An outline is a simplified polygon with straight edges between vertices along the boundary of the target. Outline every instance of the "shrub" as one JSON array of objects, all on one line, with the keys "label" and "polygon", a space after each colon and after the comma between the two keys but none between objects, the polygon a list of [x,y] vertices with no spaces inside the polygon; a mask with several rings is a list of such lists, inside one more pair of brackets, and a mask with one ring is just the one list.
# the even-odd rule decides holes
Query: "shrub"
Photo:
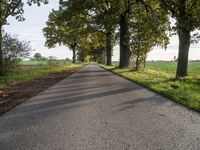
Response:
[{"label": "shrub", "polygon": [[60,65],[58,60],[56,60],[56,58],[52,56],[50,56],[48,60],[48,65],[51,67],[59,66]]},{"label": "shrub", "polygon": [[42,59],[42,55],[39,53],[35,53],[33,57],[34,57],[34,59],[38,61]]},{"label": "shrub", "polygon": [[6,33],[6,34],[3,35],[2,46],[3,58],[2,63],[3,61],[3,68],[1,68],[4,75],[14,70],[14,68],[15,70],[17,65],[20,60],[26,58],[30,55],[30,51],[32,51],[32,49],[30,45],[30,42],[24,41],[19,41],[19,39],[15,36],[11,36],[11,35]]}]

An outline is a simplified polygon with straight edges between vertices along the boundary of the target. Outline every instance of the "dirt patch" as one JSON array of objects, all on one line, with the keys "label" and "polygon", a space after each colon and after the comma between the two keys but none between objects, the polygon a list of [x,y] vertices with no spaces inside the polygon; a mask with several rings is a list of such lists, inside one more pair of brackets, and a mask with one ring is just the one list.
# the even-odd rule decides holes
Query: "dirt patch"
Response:
[{"label": "dirt patch", "polygon": [[70,69],[70,70],[57,73],[54,73],[40,77],[27,81],[21,82],[11,86],[12,85],[10,85],[6,87],[0,87],[0,114],[1,114],[13,108],[29,99],[34,96],[43,91],[49,87],[64,79],[70,75],[78,71],[81,67],[76,67],[78,68]]}]

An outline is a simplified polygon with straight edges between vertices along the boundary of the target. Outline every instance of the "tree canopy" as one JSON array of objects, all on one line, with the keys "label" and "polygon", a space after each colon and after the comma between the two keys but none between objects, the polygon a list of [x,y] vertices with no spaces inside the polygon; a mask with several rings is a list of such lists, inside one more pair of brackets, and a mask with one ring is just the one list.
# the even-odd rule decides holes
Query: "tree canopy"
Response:
[{"label": "tree canopy", "polygon": [[168,14],[177,21],[174,27],[173,28],[177,33],[179,37],[179,52],[178,61],[176,77],[182,77],[187,76],[188,72],[188,60],[189,50],[191,42],[191,32],[197,29],[199,29],[200,25],[200,17],[199,19],[200,11],[200,1],[198,0],[160,0],[160,4],[161,6],[166,12]]},{"label": "tree canopy", "polygon": [[[87,61],[92,60],[105,63],[108,65],[112,65],[113,48],[118,42],[120,46],[120,62],[119,67],[123,68],[130,67],[139,70],[141,65],[144,69],[148,52],[155,46],[161,46],[166,48],[169,41],[170,34],[168,33],[172,30],[178,34],[179,40],[179,52],[176,78],[187,76],[189,50],[191,42],[198,42],[200,35],[197,33],[191,35],[192,32],[198,30],[200,26],[200,0],[118,0],[120,1],[112,0],[60,0],[58,10],[52,10],[43,30],[46,41],[46,46],[50,48],[55,47],[57,44],[66,46],[73,51],[73,62],[75,63],[77,57],[82,61]],[[0,0],[0,26],[1,30],[0,35],[0,46],[1,48],[3,27],[7,22],[7,18],[11,16],[15,17],[18,21],[22,21],[26,18],[23,17],[24,9],[23,11],[24,2],[21,0]],[[30,5],[35,4],[39,5],[42,3],[47,4],[49,0],[27,0],[26,2]],[[176,21],[175,26],[170,26],[170,18],[174,18]],[[2,66],[2,50],[0,50],[0,66]]]}]

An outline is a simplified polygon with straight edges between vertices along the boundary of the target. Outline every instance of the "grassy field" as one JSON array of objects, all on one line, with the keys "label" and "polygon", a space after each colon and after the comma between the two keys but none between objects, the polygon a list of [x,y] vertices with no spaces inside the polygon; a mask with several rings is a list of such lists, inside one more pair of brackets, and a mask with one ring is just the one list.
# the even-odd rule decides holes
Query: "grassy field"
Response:
[{"label": "grassy field", "polygon": [[[58,64],[54,65],[48,63],[48,61],[38,61],[40,62],[34,61],[26,61],[24,62],[20,62],[20,66],[19,67],[16,71],[5,76],[0,77],[0,86],[2,86],[8,84],[14,84],[17,82],[28,80],[45,75],[49,74],[54,73],[65,71],[75,67],[81,66],[78,64],[72,64],[68,62],[64,63],[65,62],[58,62]],[[35,67],[32,67],[33,66]]]},{"label": "grassy field", "polygon": [[[29,60],[27,61],[22,61],[18,64],[24,66],[28,65],[26,66],[33,65],[31,66],[38,65],[36,66],[40,65],[38,66],[44,66],[49,64],[49,61],[48,60],[40,61],[33,60]],[[60,64],[71,64],[71,62],[70,61],[62,60],[60,60],[56,61]]]},{"label": "grassy field", "polygon": [[188,77],[177,80],[175,80],[176,64],[176,62],[164,62],[161,61],[157,62],[148,62],[147,64],[147,68],[145,71],[141,72],[136,72],[129,69],[120,69],[116,67],[112,66],[103,66],[103,67],[116,73],[127,78],[136,82],[148,88],[174,100],[192,109],[200,111],[200,62],[190,62],[189,65],[189,75]]},{"label": "grassy field", "polygon": [[48,65],[48,61],[22,61],[18,64],[23,65]]},{"label": "grassy field", "polygon": [[[147,67],[148,69],[157,70],[155,71],[170,73],[175,74],[176,72],[176,70],[177,62],[168,62],[162,61],[158,61],[156,62],[147,62]],[[194,77],[200,75],[200,62],[189,62],[189,76],[193,76]]]}]

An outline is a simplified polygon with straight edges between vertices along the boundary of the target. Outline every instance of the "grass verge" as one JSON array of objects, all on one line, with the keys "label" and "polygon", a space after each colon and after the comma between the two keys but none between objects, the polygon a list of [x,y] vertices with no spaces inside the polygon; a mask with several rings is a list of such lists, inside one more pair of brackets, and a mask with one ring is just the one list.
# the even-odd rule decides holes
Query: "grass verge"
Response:
[{"label": "grass verge", "polygon": [[193,76],[191,76],[184,78],[178,80],[174,79],[174,73],[169,73],[161,71],[159,71],[151,69],[147,69],[146,71],[140,72],[136,72],[129,69],[120,69],[116,67],[112,66],[110,66],[100,65],[104,68],[126,78],[146,87],[149,89],[169,98],[174,100],[177,102],[182,104],[191,109],[195,110],[200,111],[200,79]]},{"label": "grass verge", "polygon": [[[1,78],[1,83],[3,83],[4,84],[0,84],[0,115],[5,112],[26,101],[32,97],[45,90],[49,87],[55,84],[64,79],[70,75],[78,71],[81,67],[80,65],[72,65],[64,66],[58,65],[60,66],[48,67],[42,67],[35,69],[34,69],[27,71],[18,72],[14,74],[10,74],[10,75],[3,78],[7,78],[7,80],[5,80]],[[1,85],[6,84],[6,87]]]},{"label": "grass verge", "polygon": [[20,70],[13,73],[11,73],[5,76],[0,77],[0,86],[3,86],[9,84],[14,84],[18,82],[30,80],[35,78],[39,77],[53,73],[61,72],[77,67],[81,66],[77,64],[72,64],[70,65],[66,65],[50,66],[42,66],[28,70]]}]

